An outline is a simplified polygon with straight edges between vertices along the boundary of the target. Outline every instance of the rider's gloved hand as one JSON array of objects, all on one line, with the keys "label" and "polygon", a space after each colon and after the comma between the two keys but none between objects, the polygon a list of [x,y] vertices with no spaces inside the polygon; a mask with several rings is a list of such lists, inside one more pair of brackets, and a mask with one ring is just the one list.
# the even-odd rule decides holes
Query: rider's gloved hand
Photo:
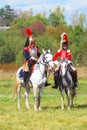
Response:
[{"label": "rider's gloved hand", "polygon": [[30,59],[31,60],[33,60],[37,61],[39,59],[32,56]]},{"label": "rider's gloved hand", "polygon": [[57,61],[56,59],[53,63],[56,65],[59,65],[58,59]]},{"label": "rider's gloved hand", "polygon": [[68,60],[68,64],[72,64],[72,61]]}]

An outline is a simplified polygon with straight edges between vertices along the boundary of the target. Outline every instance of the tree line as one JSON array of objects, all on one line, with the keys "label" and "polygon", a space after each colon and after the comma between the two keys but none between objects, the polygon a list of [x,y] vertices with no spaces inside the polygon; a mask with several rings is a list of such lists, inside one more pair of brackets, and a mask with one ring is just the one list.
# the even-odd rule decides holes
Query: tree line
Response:
[{"label": "tree line", "polygon": [[2,26],[7,25],[5,26],[10,26],[10,28],[6,30],[0,30],[0,62],[1,64],[6,63],[14,62],[17,64],[22,64],[23,62],[23,49],[26,39],[27,35],[26,37],[25,28],[28,27],[29,27],[34,35],[35,40],[36,38],[36,43],[40,48],[40,49],[44,48],[46,51],[46,49],[50,49],[51,50],[53,54],[60,48],[60,36],[62,32],[64,32],[68,33],[69,41],[69,49],[72,51],[73,55],[73,61],[75,65],[81,65],[79,66],[86,65],[87,65],[87,35],[86,37],[87,31],[87,19],[86,15],[82,14],[79,14],[78,11],[74,12],[71,18],[71,23],[72,24],[68,25],[65,19],[64,12],[64,8],[62,8],[59,6],[56,7],[54,11],[50,11],[50,14],[48,18],[46,18],[46,16],[45,11],[43,14],[39,13],[34,16],[33,14],[33,10],[31,9],[30,8],[29,12],[20,12],[20,14],[17,14],[14,9],[10,9],[12,8],[8,5],[7,4],[4,8],[0,9],[0,25]]}]

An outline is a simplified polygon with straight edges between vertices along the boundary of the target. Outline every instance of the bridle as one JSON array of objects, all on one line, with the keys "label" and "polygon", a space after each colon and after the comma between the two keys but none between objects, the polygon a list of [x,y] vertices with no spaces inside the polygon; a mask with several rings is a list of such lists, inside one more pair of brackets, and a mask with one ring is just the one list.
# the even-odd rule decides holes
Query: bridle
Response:
[{"label": "bridle", "polygon": [[[54,60],[51,60],[47,61],[46,56],[46,55],[51,53],[47,52],[45,54],[41,54],[43,55],[39,58],[42,58],[39,63],[39,61],[37,61],[37,64],[41,64],[47,66],[51,65],[48,63]],[[43,61],[41,61],[41,60],[42,60]]]},{"label": "bridle", "polygon": [[49,66],[49,62],[54,61],[52,60],[47,61],[46,56],[46,54],[51,54],[47,52],[47,53],[44,54],[43,59],[43,63],[48,66]]}]

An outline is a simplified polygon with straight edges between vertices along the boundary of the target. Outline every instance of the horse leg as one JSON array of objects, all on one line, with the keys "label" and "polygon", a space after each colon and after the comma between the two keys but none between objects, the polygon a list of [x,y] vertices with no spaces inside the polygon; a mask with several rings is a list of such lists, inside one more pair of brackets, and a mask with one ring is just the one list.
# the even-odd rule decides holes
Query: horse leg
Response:
[{"label": "horse leg", "polygon": [[41,110],[40,103],[41,99],[40,92],[40,88],[38,93],[37,97],[38,95],[37,100],[37,107],[40,111]]},{"label": "horse leg", "polygon": [[71,107],[73,107],[73,98],[74,98],[72,94],[71,96]]},{"label": "horse leg", "polygon": [[38,89],[36,85],[33,85],[34,98],[34,110],[37,111],[38,109]]},{"label": "horse leg", "polygon": [[21,88],[21,84],[19,82],[18,86],[17,91],[18,103],[18,109],[20,109],[20,94]]},{"label": "horse leg", "polygon": [[61,92],[61,109],[64,109],[64,97],[62,89]]},{"label": "horse leg", "polygon": [[72,88],[71,91],[71,107],[74,107],[73,102],[73,101],[75,94],[75,88]]},{"label": "horse leg", "polygon": [[26,90],[24,94],[25,100],[25,104],[27,109],[30,109],[28,100],[29,90],[30,92],[29,88],[26,88]]},{"label": "horse leg", "polygon": [[44,88],[44,86],[40,88],[39,91],[38,104],[38,109],[41,110],[42,110],[40,104],[41,100],[42,92]]},{"label": "horse leg", "polygon": [[71,95],[70,94],[70,90],[68,88],[67,95],[68,105],[68,109],[70,109],[70,101]]},{"label": "horse leg", "polygon": [[17,81],[14,85],[12,97],[14,101],[17,95],[18,83]]}]

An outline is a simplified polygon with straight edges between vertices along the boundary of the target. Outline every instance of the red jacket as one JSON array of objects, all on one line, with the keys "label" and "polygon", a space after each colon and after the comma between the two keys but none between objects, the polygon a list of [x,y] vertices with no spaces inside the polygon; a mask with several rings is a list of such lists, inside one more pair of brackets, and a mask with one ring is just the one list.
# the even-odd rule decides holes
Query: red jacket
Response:
[{"label": "red jacket", "polygon": [[72,52],[71,54],[70,50],[63,50],[61,49],[57,51],[53,57],[54,62],[55,61],[55,59],[56,61],[59,56],[61,61],[63,58],[66,58],[71,61],[72,61]]}]

